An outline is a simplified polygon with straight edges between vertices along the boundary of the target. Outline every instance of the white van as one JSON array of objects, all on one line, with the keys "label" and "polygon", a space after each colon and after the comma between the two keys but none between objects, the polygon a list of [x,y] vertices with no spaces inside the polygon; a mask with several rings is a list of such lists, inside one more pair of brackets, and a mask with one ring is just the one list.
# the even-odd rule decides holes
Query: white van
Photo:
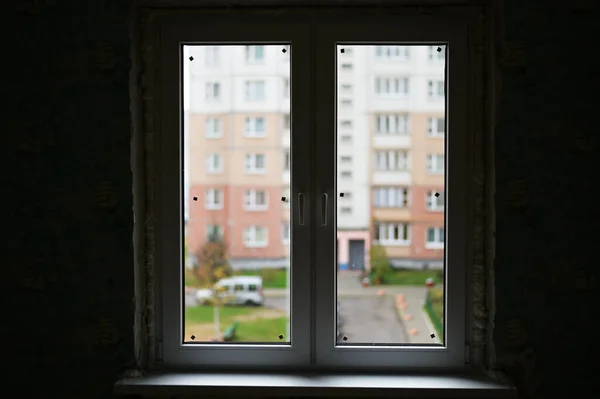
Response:
[{"label": "white van", "polygon": [[[264,303],[264,298],[262,286],[262,277],[258,276],[235,276],[223,279],[216,283],[216,288],[223,288],[221,295],[227,299],[226,302],[228,304],[254,306],[262,306]],[[196,296],[197,303],[201,304],[205,304],[209,303],[213,295],[211,289],[202,289],[197,291]]]}]

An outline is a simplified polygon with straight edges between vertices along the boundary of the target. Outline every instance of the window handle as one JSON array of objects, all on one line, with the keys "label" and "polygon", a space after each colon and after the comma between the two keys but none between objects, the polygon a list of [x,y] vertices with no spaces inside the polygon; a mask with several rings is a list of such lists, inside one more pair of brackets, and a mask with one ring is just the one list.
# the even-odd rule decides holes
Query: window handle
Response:
[{"label": "window handle", "polygon": [[323,226],[327,226],[327,222],[328,202],[328,196],[327,192],[322,194],[321,211],[321,225]]},{"label": "window handle", "polygon": [[298,197],[298,211],[299,225],[303,226],[305,223],[304,211],[305,201],[304,194],[299,192]]}]

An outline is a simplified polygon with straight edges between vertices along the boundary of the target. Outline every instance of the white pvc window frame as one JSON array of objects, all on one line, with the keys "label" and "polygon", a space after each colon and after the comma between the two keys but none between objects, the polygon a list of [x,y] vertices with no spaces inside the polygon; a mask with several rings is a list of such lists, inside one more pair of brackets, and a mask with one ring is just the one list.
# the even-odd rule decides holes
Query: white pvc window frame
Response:
[{"label": "white pvc window frame", "polygon": [[[394,16],[387,17],[365,18],[349,17],[340,22],[323,23],[316,28],[317,53],[315,61],[320,65],[316,88],[317,132],[319,140],[315,156],[319,163],[319,172],[316,176],[315,202],[318,216],[315,241],[316,321],[316,362],[322,366],[339,367],[380,368],[391,367],[397,370],[411,370],[455,369],[464,367],[465,359],[467,286],[465,282],[469,259],[466,255],[468,228],[468,205],[469,148],[468,133],[469,107],[465,88],[469,83],[468,68],[469,62],[467,24],[457,18],[446,18],[439,16]],[[335,320],[337,297],[336,281],[337,187],[336,181],[337,123],[336,96],[337,68],[338,46],[356,46],[362,44],[386,44],[443,45],[446,52],[445,106],[447,119],[445,184],[446,204],[445,214],[446,244],[444,249],[445,275],[445,324],[443,344],[429,346],[412,344],[400,346],[352,345],[337,342]]]},{"label": "white pvc window frame", "polygon": [[[255,18],[251,22],[242,17],[189,16],[166,17],[161,25],[159,75],[156,80],[160,93],[160,122],[157,128],[160,142],[158,157],[160,164],[156,165],[159,175],[156,185],[156,203],[160,211],[156,229],[157,247],[157,266],[161,273],[160,310],[158,317],[160,327],[157,331],[158,359],[161,367],[172,368],[216,369],[229,367],[263,369],[309,365],[310,359],[310,312],[312,301],[310,294],[310,251],[293,249],[298,248],[310,248],[310,204],[308,193],[311,177],[299,162],[310,158],[308,137],[313,131],[310,121],[310,24],[291,21]],[[182,84],[184,63],[190,61],[183,58],[183,45],[227,45],[289,45],[291,76],[291,112],[293,116],[291,130],[292,168],[291,173],[291,290],[293,297],[291,305],[290,341],[267,344],[242,344],[196,343],[184,342],[184,301],[183,251],[184,245],[183,196],[183,91]]]}]

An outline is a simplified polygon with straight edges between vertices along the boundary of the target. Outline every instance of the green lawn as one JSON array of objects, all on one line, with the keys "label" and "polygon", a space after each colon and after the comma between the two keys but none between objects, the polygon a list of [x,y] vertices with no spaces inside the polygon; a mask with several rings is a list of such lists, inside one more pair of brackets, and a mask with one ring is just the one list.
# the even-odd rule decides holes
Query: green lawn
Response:
[{"label": "green lawn", "polygon": [[[260,275],[263,279],[263,288],[269,289],[270,288],[287,288],[287,276],[286,269],[259,269],[257,270],[245,270],[237,271],[233,274],[238,275],[251,276]],[[200,285],[191,270],[186,269],[184,274],[186,287],[200,288]]]},{"label": "green lawn", "polygon": [[[185,324],[195,324],[212,323],[214,313],[213,306],[194,306],[185,308]],[[246,315],[257,311],[257,308],[238,306],[225,306],[219,308],[219,316],[220,322],[223,326],[225,328],[232,324],[236,316]]]},{"label": "green lawn", "polygon": [[438,336],[443,337],[444,311],[444,294],[442,288],[432,288],[429,293],[431,307],[425,306],[425,310],[429,317],[437,332]]},{"label": "green lawn", "polygon": [[[287,317],[279,317],[281,318],[263,319],[246,322],[240,322],[236,335],[235,342],[286,342]],[[278,335],[284,335],[284,339],[280,340]]]},{"label": "green lawn", "polygon": [[393,269],[382,279],[381,284],[384,285],[411,285],[424,286],[425,282],[427,278],[433,278],[436,284],[442,283],[442,278],[441,271],[433,270],[421,270],[399,269]]}]

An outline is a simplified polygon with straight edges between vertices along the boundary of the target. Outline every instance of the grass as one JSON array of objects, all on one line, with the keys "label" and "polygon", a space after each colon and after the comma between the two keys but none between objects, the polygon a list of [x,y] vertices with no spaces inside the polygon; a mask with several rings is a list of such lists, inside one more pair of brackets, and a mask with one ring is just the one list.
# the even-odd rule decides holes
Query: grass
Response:
[{"label": "grass", "polygon": [[[193,306],[185,308],[185,325],[194,324],[213,323],[213,306]],[[219,316],[220,322],[225,328],[232,324],[235,317],[249,314],[256,311],[256,308],[237,306],[223,306],[219,308]]]},{"label": "grass", "polygon": [[[268,342],[281,341],[285,342],[286,338],[287,321],[287,317],[279,317],[280,318],[254,320],[249,322],[241,322],[238,327],[234,341],[239,342]],[[280,340],[278,335],[284,335],[284,339]]]},{"label": "grass", "polygon": [[[272,288],[287,288],[287,269],[267,269],[249,270],[242,270],[234,272],[234,275],[249,276],[253,276],[260,275],[263,279],[263,288],[269,289]],[[201,284],[199,283],[191,270],[185,269],[184,277],[185,287],[201,288]]]},{"label": "grass", "polygon": [[422,270],[400,269],[394,269],[385,275],[381,282],[382,285],[424,286],[425,282],[427,278],[433,278],[435,283],[438,284],[442,282],[443,276],[441,275],[441,271],[435,270]]},{"label": "grass", "polygon": [[438,336],[443,337],[444,311],[444,293],[442,288],[432,288],[429,293],[431,307],[425,306],[425,310],[428,314],[437,332]]}]

